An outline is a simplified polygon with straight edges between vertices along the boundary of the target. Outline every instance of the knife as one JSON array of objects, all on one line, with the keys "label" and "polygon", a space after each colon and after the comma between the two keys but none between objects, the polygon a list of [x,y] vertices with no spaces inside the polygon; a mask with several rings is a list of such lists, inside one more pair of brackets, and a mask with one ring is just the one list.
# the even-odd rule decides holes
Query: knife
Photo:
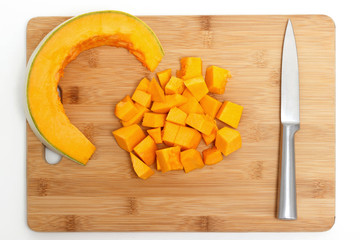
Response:
[{"label": "knife", "polygon": [[280,157],[281,161],[280,166],[280,189],[278,207],[278,218],[284,220],[297,220],[296,192],[295,163],[294,136],[299,129],[300,125],[299,102],[299,77],[297,51],[295,37],[291,21],[288,19],[283,45],[282,57],[281,78],[281,142]]}]

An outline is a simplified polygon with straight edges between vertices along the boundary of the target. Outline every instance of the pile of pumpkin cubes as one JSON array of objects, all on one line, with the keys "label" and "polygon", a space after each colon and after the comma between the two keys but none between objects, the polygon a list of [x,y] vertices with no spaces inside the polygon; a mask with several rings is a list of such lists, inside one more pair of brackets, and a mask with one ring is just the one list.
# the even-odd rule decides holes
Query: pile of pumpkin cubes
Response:
[{"label": "pile of pumpkin cubes", "polygon": [[[242,113],[243,107],[235,103],[228,101],[221,102],[207,93],[224,94],[227,81],[231,76],[228,70],[215,66],[207,67],[205,80],[202,75],[202,60],[197,57],[186,57],[181,59],[181,70],[176,72],[176,77],[171,75],[171,68],[157,73],[158,81],[154,78],[150,81],[146,78],[141,80],[131,97],[127,96],[116,105],[115,114],[121,121],[123,127],[112,132],[119,146],[129,152],[135,173],[142,179],[146,179],[155,173],[150,167],[156,161],[156,169],[163,172],[183,169],[186,173],[205,165],[212,165],[220,162],[223,158],[241,147],[241,137],[239,132],[233,128],[238,127]],[[202,138],[207,146],[215,142],[213,146],[200,153],[197,148]],[[218,129],[215,118],[230,126]],[[145,128],[148,135],[145,134],[143,128]],[[137,124],[141,124],[143,129]]]}]

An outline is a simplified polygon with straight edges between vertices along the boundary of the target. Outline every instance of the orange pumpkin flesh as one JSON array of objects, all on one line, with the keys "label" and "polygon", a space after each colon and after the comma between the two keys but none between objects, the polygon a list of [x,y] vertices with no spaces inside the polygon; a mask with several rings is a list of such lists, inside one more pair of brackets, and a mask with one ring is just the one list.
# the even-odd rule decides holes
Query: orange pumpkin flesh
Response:
[{"label": "orange pumpkin flesh", "polygon": [[[156,154],[156,170],[164,172],[183,169],[187,173],[197,168],[201,168],[205,165],[213,165],[223,160],[223,155],[226,156],[241,148],[241,136],[237,130],[227,127],[218,129],[215,117],[230,126],[237,127],[244,107],[228,101],[220,102],[215,98],[208,95],[208,86],[202,76],[189,76],[198,73],[202,65],[188,63],[186,68],[182,68],[188,77],[187,81],[173,76],[165,86],[165,91],[173,90],[172,95],[164,94],[162,89],[154,78],[151,82],[145,78],[138,84],[137,91],[141,88],[144,94],[148,94],[149,105],[153,102],[151,109],[140,117],[144,127],[151,127],[147,131],[149,135],[144,139],[132,150],[141,158],[136,159],[145,169],[139,167],[136,173],[151,171],[149,177],[153,172],[148,166],[154,164]],[[140,133],[135,134],[133,129],[122,128],[114,132],[119,145],[129,152],[132,142]],[[117,105],[123,111],[117,114],[120,119],[132,114],[132,105]],[[171,74],[171,69],[158,73],[159,81],[164,83]],[[214,142],[213,146],[204,150],[202,154],[196,150],[202,138],[207,146]],[[133,103],[128,95],[122,101]],[[145,174],[138,174],[139,177],[144,179],[149,176]],[[138,131],[142,131],[138,125],[132,127]],[[183,86],[184,90],[177,91],[178,86]],[[159,150],[157,144],[164,143]]]}]

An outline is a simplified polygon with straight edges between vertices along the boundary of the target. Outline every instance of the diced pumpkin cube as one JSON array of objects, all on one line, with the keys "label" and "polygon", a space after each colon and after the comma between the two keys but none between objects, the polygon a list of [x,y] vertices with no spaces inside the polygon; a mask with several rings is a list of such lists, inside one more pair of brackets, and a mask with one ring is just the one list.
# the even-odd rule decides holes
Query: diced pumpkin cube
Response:
[{"label": "diced pumpkin cube", "polygon": [[202,133],[202,137],[206,145],[208,145],[214,141],[216,137],[218,129],[218,128],[214,119],[213,118],[214,125],[213,125],[214,127],[212,131],[209,135],[203,134],[205,133]]},{"label": "diced pumpkin cube", "polygon": [[148,112],[144,114],[144,116],[143,120],[142,125],[146,127],[151,127],[155,128],[159,127],[163,127],[165,123],[166,116],[168,115],[164,114],[157,113]]},{"label": "diced pumpkin cube", "polygon": [[206,145],[208,145],[214,141],[216,137],[218,129],[216,125],[211,133],[212,134],[206,135],[202,133],[202,137]]},{"label": "diced pumpkin cube", "polygon": [[166,121],[172,122],[180,125],[184,125],[185,127],[185,122],[187,115],[187,114],[178,108],[176,107],[175,107],[171,109],[170,110],[166,118]]},{"label": "diced pumpkin cube", "polygon": [[215,146],[226,156],[240,148],[242,144],[241,137],[240,133],[236,130],[228,127],[223,127],[222,129],[218,130],[215,142]]},{"label": "diced pumpkin cube", "polygon": [[137,109],[135,106],[132,102],[126,102],[120,101],[116,106],[115,111],[115,115],[121,120],[127,121],[129,120],[136,115],[137,111]]},{"label": "diced pumpkin cube", "polygon": [[231,75],[229,71],[219,67],[215,66],[211,66],[207,68],[205,80],[208,88],[211,93],[222,94],[225,92],[225,89],[228,78],[231,78]]},{"label": "diced pumpkin cube", "polygon": [[204,163],[207,165],[212,165],[217,163],[223,160],[223,157],[220,150],[219,151],[216,147],[212,147],[212,148],[207,149],[202,152],[204,160]]},{"label": "diced pumpkin cube", "polygon": [[119,146],[125,150],[129,152],[131,152],[135,146],[145,138],[145,135],[143,131],[140,127],[140,126],[136,124],[125,127],[123,127],[112,132]]},{"label": "diced pumpkin cube", "polygon": [[200,132],[205,134],[206,135],[210,135],[214,127],[213,123],[206,118],[205,119],[205,115],[201,114],[194,113],[190,113],[186,119],[186,124],[194,128]]},{"label": "diced pumpkin cube", "polygon": [[129,120],[137,114],[137,109],[132,100],[131,100],[129,96],[126,96],[125,98],[118,103],[116,104],[115,111],[115,116],[122,120],[127,121]]},{"label": "diced pumpkin cube", "polygon": [[137,103],[135,103],[135,107],[136,107],[138,111],[137,111],[136,115],[129,120],[127,121],[122,121],[122,124],[125,128],[125,126],[129,126],[131,125],[140,123],[142,119],[145,112],[149,112],[149,109]]},{"label": "diced pumpkin cube", "polygon": [[184,81],[184,83],[187,88],[196,99],[198,101],[200,101],[209,91],[206,84],[204,79],[202,76],[198,76],[198,77],[191,78],[187,80]]},{"label": "diced pumpkin cube", "polygon": [[161,128],[159,127],[157,128],[155,128],[147,130],[148,134],[152,137],[156,144],[161,144],[162,142],[161,132]]},{"label": "diced pumpkin cube", "polygon": [[157,76],[159,80],[160,84],[163,89],[165,89],[166,84],[167,84],[171,77],[171,69],[167,69],[163,71],[157,73]]},{"label": "diced pumpkin cube", "polygon": [[188,89],[185,89],[182,95],[183,96],[187,98],[187,102],[179,107],[181,110],[188,114],[191,113],[197,113],[201,114],[205,112],[199,103],[196,99],[190,92]]},{"label": "diced pumpkin cube", "polygon": [[159,161],[160,168],[163,173],[168,171],[175,170],[179,170],[183,169],[183,167],[180,161],[180,147],[178,146],[174,146],[176,147],[171,147],[159,150],[156,151],[156,155],[157,161]]},{"label": "diced pumpkin cube", "polygon": [[176,135],[174,142],[174,144],[180,146],[182,150],[183,149],[192,149],[190,148],[196,149],[198,146],[201,140],[201,134],[196,130],[195,129],[183,126],[180,126],[180,127]]},{"label": "diced pumpkin cube", "polygon": [[140,82],[135,90],[139,90],[141,91],[148,92],[148,87],[149,89],[150,82],[147,78],[143,78]]},{"label": "diced pumpkin cube", "polygon": [[180,154],[180,160],[182,165],[183,165],[185,173],[187,173],[193,170],[198,168],[202,168],[204,165],[200,152],[194,149],[191,149],[183,151]]},{"label": "diced pumpkin cube", "polygon": [[156,101],[161,102],[165,101],[165,95],[163,90],[155,78],[153,78],[150,83],[148,90],[148,91],[151,95],[151,97],[152,101]]},{"label": "diced pumpkin cube", "polygon": [[224,102],[221,107],[216,116],[216,118],[229,125],[234,128],[237,128],[240,121],[243,110],[243,106],[233,103],[229,101],[224,101]]},{"label": "diced pumpkin cube", "polygon": [[132,100],[133,100],[143,106],[147,108],[149,108],[151,104],[151,95],[149,93],[139,90],[135,90],[135,91],[132,96]]},{"label": "diced pumpkin cube", "polygon": [[181,65],[181,69],[178,71],[177,72],[176,76],[185,80],[188,79],[195,77],[201,76],[202,74],[202,63],[201,58],[197,57],[185,57],[180,60]]},{"label": "diced pumpkin cube", "polygon": [[139,177],[145,180],[152,176],[154,173],[154,171],[142,161],[132,153],[130,151],[130,155],[133,168],[138,177]]},{"label": "diced pumpkin cube", "polygon": [[132,153],[130,151],[130,155],[133,168],[138,177],[139,177],[145,180],[154,174],[154,171],[137,157]]},{"label": "diced pumpkin cube", "polygon": [[200,104],[206,114],[209,114],[212,118],[216,118],[215,117],[220,108],[222,104],[221,102],[214,98],[208,95],[206,95],[200,100]]},{"label": "diced pumpkin cube", "polygon": [[171,77],[167,84],[166,83],[165,89],[165,93],[168,94],[182,94],[185,88],[185,86],[183,80],[179,78],[175,77]]},{"label": "diced pumpkin cube", "polygon": [[148,136],[144,138],[141,142],[136,145],[133,150],[147,165],[150,165],[154,163],[155,159],[155,153],[157,149],[156,143],[154,141],[151,136],[148,135]]},{"label": "diced pumpkin cube", "polygon": [[165,145],[166,144],[168,146],[173,146],[175,142],[175,139],[180,128],[180,126],[176,124],[166,121],[164,127],[162,135],[162,139]]},{"label": "diced pumpkin cube", "polygon": [[165,101],[163,102],[154,102],[151,109],[153,112],[160,113],[165,113],[169,112],[170,109],[174,107],[177,107],[184,104],[188,101],[188,98],[185,97],[179,94],[175,94],[171,95],[165,95]]}]

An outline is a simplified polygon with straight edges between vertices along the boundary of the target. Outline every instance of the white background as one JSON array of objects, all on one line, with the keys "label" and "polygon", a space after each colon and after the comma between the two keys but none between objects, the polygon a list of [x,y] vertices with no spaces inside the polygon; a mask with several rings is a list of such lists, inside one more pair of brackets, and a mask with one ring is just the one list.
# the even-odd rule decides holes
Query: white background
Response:
[{"label": "white background", "polygon": [[[360,213],[360,201],[359,192],[360,174],[359,139],[360,131],[359,126],[360,80],[359,75],[360,61],[360,22],[359,13],[360,7],[355,4],[359,1],[348,1],[344,0],[332,1],[301,0],[295,1],[262,0],[230,1],[226,0],[214,1],[201,1],[191,0],[173,1],[169,0],[159,1],[154,0],[140,1],[103,0],[93,1],[60,0],[31,1],[0,0],[0,151],[0,239],[76,239],[176,239],[339,239],[360,239],[360,221],[358,217]],[[330,231],[319,233],[39,233],[31,231],[26,225],[26,188],[25,139],[25,120],[22,103],[22,89],[24,82],[26,60],[25,55],[25,34],[27,21],[32,17],[41,16],[70,16],[89,11],[111,9],[125,11],[135,15],[180,15],[213,14],[326,14],[334,19],[336,26],[336,104],[337,113],[336,122],[336,219],[334,227]]]}]

